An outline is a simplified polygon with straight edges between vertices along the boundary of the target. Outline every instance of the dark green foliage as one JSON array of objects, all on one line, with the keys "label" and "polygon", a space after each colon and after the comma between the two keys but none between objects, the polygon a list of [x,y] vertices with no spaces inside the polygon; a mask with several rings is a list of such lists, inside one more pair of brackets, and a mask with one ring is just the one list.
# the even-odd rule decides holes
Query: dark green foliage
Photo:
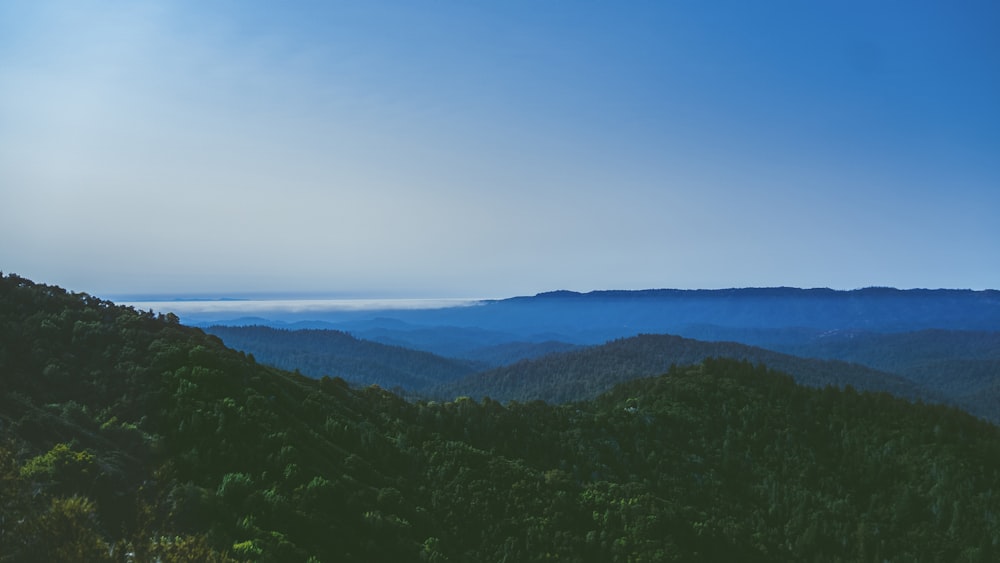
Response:
[{"label": "dark green foliage", "polygon": [[952,408],[914,404],[882,394],[800,387],[789,377],[747,362],[712,359],[653,378],[629,381],[590,401],[554,406],[539,401],[502,404],[489,399],[410,403],[378,387],[352,388],[338,378],[311,379],[263,366],[202,332],[156,316],[9,276],[0,278],[0,503],[0,559],[15,561],[103,560],[170,561],[595,561],[990,561],[996,557],[1000,535],[1000,430]]}]

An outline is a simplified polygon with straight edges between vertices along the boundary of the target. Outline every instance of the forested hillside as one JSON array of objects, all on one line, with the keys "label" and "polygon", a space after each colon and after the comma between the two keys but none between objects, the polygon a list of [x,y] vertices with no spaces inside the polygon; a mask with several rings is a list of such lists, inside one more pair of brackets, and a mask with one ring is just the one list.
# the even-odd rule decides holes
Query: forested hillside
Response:
[{"label": "forested hillside", "polygon": [[[206,332],[220,337],[228,346],[253,354],[260,362],[289,370],[298,370],[311,377],[339,376],[354,384],[376,384],[388,388],[398,387],[409,391],[421,390],[480,371],[554,353],[578,349],[577,345],[554,341],[530,342],[506,340],[510,335],[494,334],[472,328],[438,327],[433,329],[381,330],[356,330],[357,334],[330,328],[281,328],[256,325],[238,326],[213,325],[202,328]],[[439,349],[454,352],[454,356],[444,357],[432,350]]]},{"label": "forested hillside", "polygon": [[353,384],[377,384],[388,389],[419,390],[446,381],[450,381],[475,372],[479,366],[470,361],[461,361],[445,358],[429,353],[358,339],[344,332],[333,330],[288,330],[259,326],[238,327],[212,326],[203,330],[221,338],[226,345],[253,354],[257,361],[292,371],[297,370],[316,379],[323,376],[340,377]]},{"label": "forested hillside", "polygon": [[743,361],[715,360],[626,383],[590,401],[554,406],[539,402],[500,404],[492,399],[410,403],[377,387],[353,388],[338,379],[313,380],[265,366],[169,316],[159,317],[9,275],[0,279],[0,556],[6,561],[723,561],[993,561],[1000,552],[1000,430],[948,407],[917,405],[882,394],[800,387],[789,377]]},{"label": "forested hillside", "polygon": [[563,342],[551,340],[540,342],[509,342],[488,347],[480,348],[466,353],[462,357],[479,362],[491,368],[512,364],[525,360],[539,358],[552,354],[570,351],[579,349],[581,346]]},{"label": "forested hillside", "polygon": [[767,365],[793,375],[798,383],[813,387],[832,385],[842,387],[849,385],[859,390],[882,391],[904,398],[943,401],[942,396],[923,390],[904,378],[856,364],[834,361],[807,359],[731,342],[704,342],[671,335],[640,335],[574,351],[551,355],[476,374],[436,388],[434,393],[443,397],[466,395],[477,397],[488,396],[497,400],[565,402],[592,398],[618,384],[631,379],[661,374],[674,365],[698,364],[706,358],[719,357],[734,358]]},{"label": "forested hillside", "polygon": [[857,333],[834,334],[808,342],[781,348],[794,354],[812,357],[836,359],[860,363],[882,370],[904,376],[920,386],[948,397],[975,414],[1000,420],[1000,332],[941,330],[937,329],[893,334]]},{"label": "forested hillside", "polygon": [[[364,323],[344,323],[344,330],[363,339],[430,352],[441,356],[470,360],[489,368],[505,365],[524,359],[539,357],[553,352],[574,349],[576,345],[549,339],[544,335],[534,334],[527,338],[510,333],[484,330],[473,326],[417,326],[393,327],[387,320],[371,320],[372,326],[363,327]],[[389,327],[377,326],[381,324],[390,324]]]}]

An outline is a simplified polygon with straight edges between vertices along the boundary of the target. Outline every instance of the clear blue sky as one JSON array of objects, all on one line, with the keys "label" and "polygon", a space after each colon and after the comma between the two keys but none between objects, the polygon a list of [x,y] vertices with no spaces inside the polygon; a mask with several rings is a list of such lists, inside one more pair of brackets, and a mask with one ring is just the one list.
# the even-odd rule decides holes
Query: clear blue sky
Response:
[{"label": "clear blue sky", "polygon": [[375,296],[506,296],[558,289],[705,288],[778,285],[845,288],[869,286],[991,288],[1000,286],[1000,9],[996,2],[609,1],[233,2],[16,1],[0,3],[0,269],[95,294],[301,292]]}]

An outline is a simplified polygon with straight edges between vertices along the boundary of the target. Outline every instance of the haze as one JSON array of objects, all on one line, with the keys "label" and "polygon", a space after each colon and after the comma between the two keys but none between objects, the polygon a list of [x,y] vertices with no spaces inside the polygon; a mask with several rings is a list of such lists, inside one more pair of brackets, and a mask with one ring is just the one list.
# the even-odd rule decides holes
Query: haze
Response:
[{"label": "haze", "polygon": [[1000,10],[995,2],[88,2],[0,3],[0,270],[98,295],[298,292],[358,296],[509,296],[552,290],[774,286],[854,288],[867,286],[984,288],[1000,286],[1000,220]]}]

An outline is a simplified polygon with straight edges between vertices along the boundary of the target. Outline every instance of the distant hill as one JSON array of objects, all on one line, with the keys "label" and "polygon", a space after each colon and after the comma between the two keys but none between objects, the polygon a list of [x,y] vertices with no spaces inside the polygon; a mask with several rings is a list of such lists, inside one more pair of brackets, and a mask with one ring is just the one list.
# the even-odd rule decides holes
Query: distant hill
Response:
[{"label": "distant hill", "polygon": [[[560,342],[535,343],[513,342],[466,350],[466,359],[446,358],[397,346],[363,340],[341,331],[316,329],[294,330],[252,327],[209,327],[205,329],[233,347],[252,354],[258,361],[318,378],[324,375],[337,376],[357,385],[377,384],[387,388],[451,398],[463,395],[507,400],[563,402],[591,398],[623,381],[663,373],[673,364],[690,365],[711,357],[730,357],[773,366],[795,376],[798,383],[814,387],[850,385],[859,390],[882,391],[904,398],[961,405],[967,411],[994,421],[1000,419],[1000,379],[998,373],[997,333],[942,331],[896,334],[841,331],[806,340],[810,343],[785,346],[801,355],[794,355],[732,342],[707,342],[666,335],[642,335],[587,348]],[[410,328],[404,333],[427,339],[446,333],[455,341],[461,340],[461,329],[446,326],[443,331]],[[494,333],[470,329],[467,344],[498,336]]]},{"label": "distant hill", "polygon": [[[289,323],[254,317],[243,317],[212,323],[195,325],[211,332],[223,327],[267,327],[291,331],[314,330],[327,330],[350,334],[360,340],[427,352],[448,358],[468,361],[461,364],[478,366],[483,369],[501,366],[559,351],[572,350],[580,345],[557,341],[558,335],[535,334],[524,338],[513,333],[487,330],[472,327],[416,325],[387,317],[383,317],[335,323],[323,321],[300,321]],[[291,340],[284,340],[282,345],[291,345]],[[294,369],[293,365],[284,365],[285,369]]]},{"label": "distant hill", "polygon": [[941,396],[924,390],[902,377],[859,365],[839,361],[807,359],[731,342],[704,342],[671,335],[640,335],[574,351],[554,354],[476,374],[435,388],[434,392],[442,396],[487,396],[495,400],[543,400],[557,403],[589,399],[623,381],[663,373],[673,365],[691,365],[713,357],[733,358],[773,366],[793,376],[799,384],[815,387],[831,385],[842,387],[849,385],[859,390],[888,392],[903,398],[942,401]]},{"label": "distant hill", "polygon": [[394,327],[390,326],[354,326],[348,331],[359,337],[378,342],[431,352],[439,355],[456,358],[474,358],[479,350],[517,341],[518,337],[511,333],[481,329],[476,327],[436,326],[431,327],[408,325],[404,327]]},{"label": "distant hill", "polygon": [[1000,332],[940,330],[935,329],[912,332],[885,334],[865,332],[838,331],[797,344],[774,347],[783,351],[801,356],[841,360],[859,363],[884,371],[903,376],[922,387],[939,393],[956,401],[970,412],[995,419],[1000,410]]},{"label": "distant hill", "polygon": [[[746,288],[718,290],[690,290],[598,291],[587,293],[561,291],[525,297],[484,301],[475,306],[417,310],[343,311],[282,316],[281,322],[309,321],[374,339],[372,331],[385,330],[399,332],[420,328],[447,329],[438,334],[424,333],[419,345],[410,340],[404,344],[448,356],[460,356],[469,349],[468,342],[454,342],[454,328],[506,334],[506,341],[536,342],[559,341],[575,344],[600,344],[610,340],[640,334],[675,334],[703,340],[728,340],[757,345],[802,343],[826,331],[909,332],[927,329],[978,331],[1000,331],[1000,290],[910,289],[872,288],[844,291],[825,289],[769,288]],[[478,343],[483,346],[499,344],[496,340]]]},{"label": "distant hill", "polygon": [[564,342],[554,341],[532,342],[519,342],[515,341],[474,349],[464,353],[462,357],[485,365],[492,368],[513,364],[524,360],[540,358],[548,355],[580,349],[581,346]]},{"label": "distant hill", "polygon": [[471,362],[444,358],[430,353],[359,339],[342,331],[313,329],[289,330],[258,326],[235,327],[211,326],[203,330],[218,337],[228,346],[252,354],[257,361],[317,378],[324,376],[339,377],[351,383],[362,385],[377,384],[387,389],[398,388],[409,391],[420,390],[476,372],[479,366]]},{"label": "distant hill", "polygon": [[846,329],[891,332],[913,331],[928,328],[964,330],[1000,330],[1000,291],[940,290],[876,288],[842,291],[827,289],[767,288],[747,288],[722,290],[685,290],[597,291],[584,294],[564,291],[498,301],[487,307],[474,308],[468,312],[487,318],[493,307],[506,325],[532,320],[539,321],[536,327],[555,323],[579,333],[593,331],[661,333],[668,332],[684,335],[685,327],[714,325],[723,328],[781,329],[798,328],[829,330]]},{"label": "distant hill", "polygon": [[[804,356],[833,359],[862,363],[881,370],[902,374],[917,382],[951,394],[974,391],[977,384],[967,387],[970,381],[986,379],[990,376],[1000,377],[1000,372],[995,369],[996,362],[1000,361],[1000,332],[942,330],[929,329],[913,332],[884,334],[846,331],[828,334],[801,344],[781,347],[782,351]],[[961,362],[965,366],[957,369],[956,362]]]}]

